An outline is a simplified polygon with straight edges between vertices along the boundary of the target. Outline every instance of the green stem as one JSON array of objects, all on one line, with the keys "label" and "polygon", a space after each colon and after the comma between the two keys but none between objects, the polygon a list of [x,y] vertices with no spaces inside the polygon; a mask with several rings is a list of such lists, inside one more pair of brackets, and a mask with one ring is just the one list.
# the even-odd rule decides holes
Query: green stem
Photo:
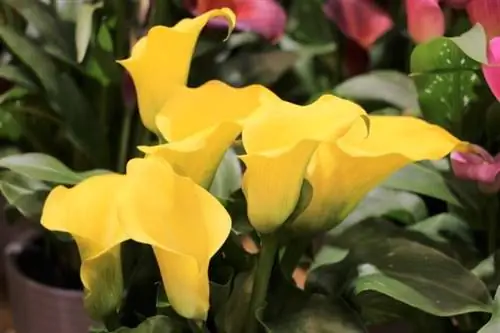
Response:
[{"label": "green stem", "polygon": [[498,198],[493,195],[487,203],[486,214],[486,218],[488,222],[488,250],[490,254],[494,253],[497,249],[498,217]]},{"label": "green stem", "polygon": [[258,323],[256,317],[257,310],[263,306],[265,302],[267,294],[269,282],[276,255],[279,247],[278,241],[275,235],[272,234],[268,235],[262,235],[261,240],[262,246],[255,274],[254,281],[249,309],[247,316],[247,333],[256,333],[258,329]]},{"label": "green stem", "polygon": [[303,254],[307,248],[310,243],[310,238],[302,238],[300,239],[293,239],[293,244],[287,245],[283,254],[281,258],[281,265],[283,274],[287,277],[291,277],[295,269],[298,265]]},{"label": "green stem", "polygon": [[150,26],[161,25],[170,25],[171,21],[170,14],[169,1],[156,1],[155,0],[154,5],[151,9],[150,19],[149,20],[149,24]]},{"label": "green stem", "polygon": [[206,329],[205,322],[201,321],[188,320],[188,325],[190,329],[193,333],[205,333],[209,331]]},{"label": "green stem", "polygon": [[127,16],[127,12],[126,8],[127,2],[122,0],[115,0],[113,4],[114,10],[116,14],[117,19],[116,24],[115,47],[115,54],[118,59],[122,59],[127,57],[129,52],[128,37],[129,39],[128,31]]},{"label": "green stem", "polygon": [[130,136],[131,137],[132,122],[134,114],[133,110],[127,110],[122,124],[120,141],[120,145],[118,158],[117,169],[120,173],[125,171],[128,155],[129,149]]}]

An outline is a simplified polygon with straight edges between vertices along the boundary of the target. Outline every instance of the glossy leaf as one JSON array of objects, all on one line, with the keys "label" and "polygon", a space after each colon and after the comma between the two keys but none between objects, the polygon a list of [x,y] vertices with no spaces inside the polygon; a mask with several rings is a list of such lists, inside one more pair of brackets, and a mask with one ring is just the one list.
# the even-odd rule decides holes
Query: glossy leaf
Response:
[{"label": "glossy leaf", "polygon": [[103,6],[102,2],[95,4],[84,3],[79,6],[77,13],[76,22],[75,39],[77,55],[77,60],[79,63],[82,62],[85,56],[90,40],[93,29],[93,16],[95,11]]},{"label": "glossy leaf", "polygon": [[461,119],[477,98],[475,88],[481,81],[481,76],[476,72],[479,64],[470,58],[453,42],[446,38],[442,37],[417,46],[411,54],[411,71],[418,92],[421,111],[425,119],[446,128],[454,133],[461,133]]},{"label": "glossy leaf", "polygon": [[59,184],[67,184],[69,185],[76,184],[88,177],[95,174],[99,174],[105,172],[104,170],[90,171],[79,173],[75,172],[54,157],[39,153],[25,153],[27,154],[14,155],[8,156],[0,159],[0,167],[8,169],[23,176],[38,180],[51,182]]},{"label": "glossy leaf", "polygon": [[8,26],[0,26],[0,37],[3,41],[19,60],[23,62],[38,78],[47,94],[47,98],[54,111],[62,116],[67,127],[67,132],[68,138],[72,141],[75,146],[85,153],[88,158],[93,160],[96,165],[105,165],[109,156],[107,152],[107,142],[104,137],[104,130],[99,125],[96,114],[94,114],[86,97],[81,91],[70,75],[63,73],[57,68],[48,55],[43,52],[39,47],[31,41]]},{"label": "glossy leaf", "polygon": [[210,187],[210,193],[219,198],[225,201],[229,199],[232,193],[233,193],[241,187],[242,172],[240,162],[237,156],[233,150],[228,150],[224,156],[215,174],[214,179]]},{"label": "glossy leaf", "polygon": [[177,327],[173,320],[166,316],[158,315],[159,316],[150,317],[144,320],[140,325],[135,328],[126,328],[124,327],[109,333],[182,333],[183,331],[181,328]]},{"label": "glossy leaf", "polygon": [[51,7],[38,0],[4,0],[3,2],[15,9],[18,13],[24,17],[26,21],[32,24],[46,42],[56,48],[67,56],[71,57],[73,51],[65,36],[67,32],[65,28],[57,18],[57,15]]},{"label": "glossy leaf", "polygon": [[296,309],[284,315],[273,321],[265,322],[268,333],[307,333],[312,332],[353,333],[361,333],[366,332],[360,319],[356,313],[346,304],[340,299],[331,300],[322,295],[312,295],[304,298]]},{"label": "glossy leaf", "polygon": [[400,170],[388,178],[382,185],[383,187],[412,192],[423,195],[442,200],[448,203],[459,207],[461,204],[458,197],[453,193],[448,185],[446,180],[442,173],[441,173],[429,163],[414,163]]},{"label": "glossy leaf", "polygon": [[452,235],[458,238],[465,243],[471,245],[473,244],[473,240],[470,228],[466,221],[465,221],[459,217],[449,213],[442,213],[428,218],[412,225],[408,227],[408,230],[418,231],[437,242],[447,242],[445,235]]},{"label": "glossy leaf", "polygon": [[452,37],[448,39],[453,41],[468,57],[478,62],[483,64],[487,64],[488,62],[487,56],[488,40],[485,30],[481,24],[477,23],[472,28],[461,35],[457,37]]},{"label": "glossy leaf", "polygon": [[43,205],[46,194],[50,191],[50,187],[42,182],[34,179],[28,178],[10,171],[1,174],[0,181],[0,191],[10,205],[16,207],[21,214],[28,217],[35,217],[40,215],[42,210]]},{"label": "glossy leaf", "polygon": [[494,304],[493,312],[492,316],[487,324],[478,331],[478,333],[496,333],[500,331],[500,287],[498,287],[495,297]]},{"label": "glossy leaf", "polygon": [[334,93],[345,97],[357,100],[365,100],[382,101],[403,109],[419,110],[418,97],[414,82],[408,76],[396,71],[380,70],[357,76],[349,79],[340,84],[334,89]]},{"label": "glossy leaf", "polygon": [[439,316],[452,316],[472,312],[492,312],[492,306],[490,294],[483,282],[456,261],[436,250],[418,243],[403,239],[392,238],[381,242],[371,242],[371,247],[365,247],[363,251],[364,263],[358,266],[359,277],[353,282],[353,287],[356,293],[372,290],[382,293],[428,313]]},{"label": "glossy leaf", "polygon": [[4,65],[0,67],[0,77],[10,82],[14,83],[23,87],[31,91],[35,91],[39,89],[36,84],[31,80],[30,76],[18,67],[10,65]]},{"label": "glossy leaf", "polygon": [[370,217],[389,217],[406,224],[411,224],[421,220],[427,217],[427,210],[424,200],[417,195],[402,191],[379,187],[368,193],[365,197],[340,225],[331,232],[335,233],[339,233],[348,228]]}]

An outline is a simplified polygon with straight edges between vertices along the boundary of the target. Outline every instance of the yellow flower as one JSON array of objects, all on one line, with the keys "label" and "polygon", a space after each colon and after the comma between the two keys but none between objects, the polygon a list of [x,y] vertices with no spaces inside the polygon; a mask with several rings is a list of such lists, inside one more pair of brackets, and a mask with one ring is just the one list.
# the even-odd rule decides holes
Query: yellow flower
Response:
[{"label": "yellow flower", "polygon": [[[172,306],[182,316],[194,319],[205,319],[209,306],[209,292],[208,267],[210,259],[222,245],[229,233],[231,225],[230,217],[221,204],[205,190],[188,178],[177,175],[171,166],[163,160],[154,157],[142,159],[134,159],[128,162],[126,175],[109,175],[92,177],[70,189],[60,186],[52,191],[45,204],[42,217],[42,224],[48,229],[68,232],[73,235],[78,244],[82,259],[81,276],[88,295],[95,295],[101,283],[97,278],[96,270],[100,268],[94,262],[108,255],[119,251],[118,245],[128,239],[151,245],[157,258],[167,295]],[[119,256],[115,256],[115,261],[119,262]]]},{"label": "yellow flower", "polygon": [[219,81],[211,81],[197,88],[185,88],[179,91],[174,98],[167,101],[157,117],[158,130],[169,143],[150,147],[138,147],[148,155],[162,157],[172,164],[178,173],[189,177],[205,188],[209,187],[219,164],[225,152],[231,145],[240,133],[244,124],[255,115],[255,112],[261,104],[278,99],[273,93],[262,86],[254,85],[242,88],[235,88]]},{"label": "yellow flower", "polygon": [[184,19],[172,27],[156,26],[150,29],[147,35],[138,41],[132,50],[130,58],[118,62],[125,67],[132,77],[137,90],[139,107],[141,118],[145,126],[152,131],[156,133],[155,117],[167,100],[174,94],[176,90],[185,86],[187,82],[191,60],[200,32],[210,19],[221,15],[228,20],[230,32],[234,28],[236,19],[234,13],[228,8],[209,11],[193,19]]},{"label": "yellow flower", "polygon": [[312,232],[328,229],[341,222],[367,192],[401,167],[416,161],[442,158],[455,149],[461,149],[466,145],[441,128],[412,117],[367,116],[360,107],[348,101],[327,95],[310,105],[301,107],[284,102],[264,106],[274,108],[279,112],[263,114],[243,130],[243,143],[247,152],[242,158],[247,167],[243,182],[243,189],[247,199],[249,219],[253,226],[262,233],[272,232],[281,226],[293,212],[299,199],[304,179],[312,186],[312,196],[308,206],[288,226],[297,233]]}]

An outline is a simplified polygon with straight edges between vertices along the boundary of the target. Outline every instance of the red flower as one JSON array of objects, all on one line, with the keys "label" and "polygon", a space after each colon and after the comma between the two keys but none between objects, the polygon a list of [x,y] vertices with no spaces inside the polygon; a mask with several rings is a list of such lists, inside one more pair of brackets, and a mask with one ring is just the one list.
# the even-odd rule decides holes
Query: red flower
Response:
[{"label": "red flower", "polygon": [[[236,28],[245,31],[253,31],[274,42],[276,42],[284,33],[286,25],[286,13],[276,0],[184,0],[187,7],[195,16],[210,10],[225,7],[232,9],[235,13],[237,18]],[[212,20],[208,25],[227,25],[225,21],[221,20]]]}]

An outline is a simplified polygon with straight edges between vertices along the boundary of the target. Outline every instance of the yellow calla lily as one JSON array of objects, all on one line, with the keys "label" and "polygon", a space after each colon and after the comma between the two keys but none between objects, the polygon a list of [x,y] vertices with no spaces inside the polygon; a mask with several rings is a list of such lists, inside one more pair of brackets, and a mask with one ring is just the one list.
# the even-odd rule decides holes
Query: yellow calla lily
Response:
[{"label": "yellow calla lily", "polygon": [[226,151],[240,134],[243,126],[254,116],[262,103],[278,99],[274,94],[263,86],[255,85],[242,88],[235,88],[219,81],[211,81],[197,88],[185,88],[174,97],[165,103],[164,107],[157,117],[157,124],[160,132],[170,143],[148,147],[138,147],[149,156],[162,157],[172,164],[177,173],[187,176],[205,188],[209,188],[218,166]]},{"label": "yellow calla lily", "polygon": [[425,160],[439,160],[455,150],[468,150],[468,144],[461,141],[440,127],[413,117],[395,116],[369,116],[370,122],[370,130],[367,136],[363,122],[359,121],[335,144],[325,143],[320,146],[312,158],[307,173],[306,178],[311,184],[314,190],[312,199],[309,205],[305,210],[291,225],[297,232],[311,229],[311,224],[318,229],[329,229],[343,220],[364,196],[368,192],[397,170],[413,162]]},{"label": "yellow calla lily", "polygon": [[242,187],[247,200],[248,216],[252,225],[261,233],[270,233],[282,225],[293,212],[300,197],[301,190],[310,161],[318,146],[324,142],[335,143],[338,138],[342,137],[357,120],[367,116],[364,110],[352,102],[329,95],[324,95],[311,105],[301,106],[282,101],[270,101],[266,103],[258,110],[258,114],[247,123],[242,134],[243,143],[247,154],[241,157],[246,166]]},{"label": "yellow calla lily", "polygon": [[[221,204],[205,190],[190,179],[176,174],[173,168],[162,159],[152,157],[143,159],[134,159],[128,162],[126,175],[118,175],[114,174],[92,177],[70,189],[58,187],[51,192],[45,204],[42,217],[42,223],[47,229],[67,232],[73,235],[78,245],[82,258],[81,276],[88,295],[95,296],[100,284],[95,270],[104,268],[98,263],[113,258],[115,263],[120,263],[119,252],[119,244],[128,239],[152,245],[160,268],[167,295],[172,306],[182,316],[194,319],[205,319],[209,307],[208,266],[210,259],[223,244],[229,233],[232,220]],[[118,294],[121,298],[122,284],[117,286]],[[120,269],[120,265],[113,265],[115,269]]]},{"label": "yellow calla lily", "polygon": [[280,227],[290,216],[298,203],[304,180],[308,181],[312,188],[312,196],[308,206],[288,226],[297,233],[312,232],[329,229],[339,223],[355,206],[366,193],[398,169],[415,161],[442,158],[454,150],[463,148],[467,145],[439,127],[411,117],[368,116],[360,107],[349,101],[327,95],[310,105],[303,107],[284,102],[262,106],[273,108],[274,112],[264,113],[259,111],[259,116],[251,120],[243,131],[243,143],[247,153],[242,159],[247,167],[243,181],[243,189],[246,196],[249,220],[260,233],[270,233]]},{"label": "yellow calla lily", "polygon": [[127,69],[133,79],[138,95],[138,101],[141,118],[145,126],[152,131],[156,133],[155,117],[167,100],[174,94],[176,90],[186,85],[192,56],[200,33],[209,20],[215,17],[222,16],[228,21],[230,33],[234,27],[236,20],[235,14],[229,8],[223,8],[209,11],[193,19],[184,19],[172,27],[156,26],[150,29],[147,35],[138,41],[132,50],[130,58],[118,62]]},{"label": "yellow calla lily", "polygon": [[[124,185],[125,175],[108,174],[92,177],[87,179],[71,189],[59,186],[52,190],[45,202],[42,213],[41,222],[44,227],[51,230],[71,233],[77,244],[82,261],[81,272],[81,279],[86,291],[85,302],[90,313],[94,317],[98,317],[99,313],[109,313],[118,306],[121,299],[123,287],[119,246],[128,237],[120,222],[116,213],[116,195]],[[99,271],[106,271],[107,277],[112,281],[105,291],[99,289],[100,279],[101,274],[94,274]],[[106,292],[107,297],[101,297],[102,292]]]}]

